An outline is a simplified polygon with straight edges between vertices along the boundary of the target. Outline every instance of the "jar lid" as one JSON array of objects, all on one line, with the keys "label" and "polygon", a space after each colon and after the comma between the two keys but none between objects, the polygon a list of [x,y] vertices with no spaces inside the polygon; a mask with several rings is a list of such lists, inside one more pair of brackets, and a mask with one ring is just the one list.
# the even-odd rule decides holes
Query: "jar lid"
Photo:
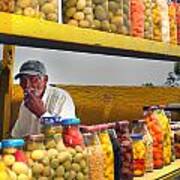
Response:
[{"label": "jar lid", "polygon": [[76,118],[65,118],[67,119],[62,119],[61,124],[64,125],[79,125],[80,123],[80,119]]},{"label": "jar lid", "polygon": [[142,140],[143,139],[143,135],[138,133],[139,134],[132,134],[131,137],[133,140]]},{"label": "jar lid", "polygon": [[2,143],[0,141],[0,149],[2,149]]},{"label": "jar lid", "polygon": [[33,134],[35,135],[30,135],[28,139],[34,141],[32,140],[37,141],[43,141],[45,137],[44,134]]},{"label": "jar lid", "polygon": [[40,122],[41,122],[42,125],[56,125],[54,124],[59,125],[61,124],[61,117],[59,116],[51,116],[47,117],[42,117]]},{"label": "jar lid", "polygon": [[25,142],[23,139],[5,139],[7,140],[3,140],[2,143],[2,148],[15,147],[20,147],[24,146]]}]

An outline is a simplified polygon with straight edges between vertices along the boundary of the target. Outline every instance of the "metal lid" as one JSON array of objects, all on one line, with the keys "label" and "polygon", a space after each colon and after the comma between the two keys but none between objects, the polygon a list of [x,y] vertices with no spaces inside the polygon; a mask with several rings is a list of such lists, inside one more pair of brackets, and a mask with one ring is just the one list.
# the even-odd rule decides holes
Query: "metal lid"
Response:
[{"label": "metal lid", "polygon": [[76,118],[65,118],[67,119],[62,119],[61,122],[61,124],[65,126],[66,125],[79,125],[80,123],[80,119]]},{"label": "metal lid", "polygon": [[33,134],[35,135],[30,135],[28,138],[28,140],[37,141],[43,141],[45,137],[44,134]]},{"label": "metal lid", "polygon": [[141,134],[132,134],[131,136],[132,140],[142,140],[143,139],[143,135]]},{"label": "metal lid", "polygon": [[48,117],[42,117],[41,120],[41,124],[44,125],[60,125],[61,124],[61,120],[62,120],[60,116],[52,116]]},{"label": "metal lid", "polygon": [[7,140],[3,140],[2,143],[2,148],[15,147],[20,147],[24,146],[25,142],[23,139],[5,139]]}]

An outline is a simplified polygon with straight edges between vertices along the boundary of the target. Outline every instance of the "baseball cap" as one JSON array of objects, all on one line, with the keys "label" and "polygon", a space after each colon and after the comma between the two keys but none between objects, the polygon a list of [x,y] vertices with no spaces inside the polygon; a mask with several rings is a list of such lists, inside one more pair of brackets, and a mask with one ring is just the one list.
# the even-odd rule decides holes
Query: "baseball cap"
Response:
[{"label": "baseball cap", "polygon": [[20,71],[19,73],[15,75],[15,79],[16,79],[22,76],[23,75],[46,75],[46,69],[43,63],[39,61],[35,60],[28,60],[27,62],[23,63],[21,67],[20,66]]}]

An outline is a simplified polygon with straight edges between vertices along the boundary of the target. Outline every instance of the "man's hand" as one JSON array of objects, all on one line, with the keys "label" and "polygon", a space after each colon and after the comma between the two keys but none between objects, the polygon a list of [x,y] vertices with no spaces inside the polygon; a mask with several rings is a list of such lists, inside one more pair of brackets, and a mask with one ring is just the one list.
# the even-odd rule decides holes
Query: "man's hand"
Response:
[{"label": "man's hand", "polygon": [[42,100],[38,97],[36,96],[32,93],[28,93],[27,97],[26,95],[24,99],[25,105],[29,110],[39,118],[46,112],[46,109],[44,105]]}]

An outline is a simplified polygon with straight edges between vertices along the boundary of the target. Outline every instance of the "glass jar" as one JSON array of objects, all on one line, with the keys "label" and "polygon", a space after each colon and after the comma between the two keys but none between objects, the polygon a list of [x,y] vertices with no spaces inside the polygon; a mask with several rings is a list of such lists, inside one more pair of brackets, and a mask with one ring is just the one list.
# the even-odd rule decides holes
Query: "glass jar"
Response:
[{"label": "glass jar", "polygon": [[129,122],[127,121],[116,122],[116,130],[118,141],[120,144],[120,151],[121,167],[119,171],[120,171],[120,179],[125,180],[123,179],[129,180],[133,179],[133,158],[132,145],[132,141],[130,137],[129,130]]},{"label": "glass jar", "polygon": [[143,0],[131,0],[131,35],[136,37],[140,37],[143,38],[144,36],[144,11],[145,13],[144,9],[145,9]]},{"label": "glass jar", "polygon": [[154,111],[149,110],[149,111],[145,113],[145,119],[147,126],[148,129],[153,139],[153,165],[155,169],[159,169],[163,167],[164,163],[163,152],[163,141],[164,135],[161,127],[158,122],[157,118],[153,112]]},{"label": "glass jar", "polygon": [[179,46],[180,44],[180,0],[177,0],[176,9],[176,13],[177,27],[177,40]]},{"label": "glass jar", "polygon": [[108,14],[108,0],[92,0],[93,14],[94,14],[93,27],[95,29],[106,31],[110,32],[110,24]]},{"label": "glass jar", "polygon": [[113,150],[111,142],[107,129],[108,129],[108,125],[97,125],[98,135],[100,142],[104,155],[104,175],[105,179],[112,180],[114,180],[114,157]]},{"label": "glass jar", "polygon": [[110,31],[114,33],[122,33],[123,19],[123,0],[111,0],[107,2],[110,4],[108,5],[109,11],[110,29]]},{"label": "glass jar", "polygon": [[169,12],[168,10],[169,18],[170,34],[170,43],[173,44],[177,44],[177,30],[176,15],[176,3],[172,0],[173,1],[169,1],[168,5],[169,9],[168,8]]},{"label": "glass jar", "polygon": [[93,13],[93,9],[92,0],[80,0],[76,1],[68,0],[64,0],[63,3],[63,22],[67,24],[81,27],[86,28],[91,28],[93,24],[93,18],[94,20]]},{"label": "glass jar", "polygon": [[42,132],[45,136],[45,145],[46,149],[55,148],[56,148],[59,143],[62,143],[62,133],[61,118],[59,117],[43,117],[41,120],[41,134]]},{"label": "glass jar", "polygon": [[74,147],[78,145],[83,146],[84,146],[83,137],[80,131],[79,132],[79,128],[80,120],[76,118],[77,119],[73,118],[75,119],[63,119],[61,123],[63,127],[63,139],[65,146],[67,146]]},{"label": "glass jar", "polygon": [[180,158],[180,128],[178,127],[174,129],[174,144],[175,154],[176,158]]},{"label": "glass jar", "polygon": [[32,151],[38,149],[44,150],[45,149],[44,140],[44,136],[43,134],[39,134],[37,135],[31,135],[27,138],[26,143],[27,141],[26,146],[26,150],[28,151]]},{"label": "glass jar", "polygon": [[133,143],[132,142],[133,146],[133,170],[134,176],[143,176],[145,172],[145,158],[146,150],[145,145],[144,143],[142,134],[132,134],[131,136]]},{"label": "glass jar", "polygon": [[123,0],[123,20],[122,33],[125,35],[130,35],[131,31],[131,1],[129,0]]},{"label": "glass jar", "polygon": [[152,39],[153,37],[153,27],[152,12],[152,0],[143,0],[145,9],[144,12],[144,38],[148,39]]},{"label": "glass jar", "polygon": [[118,142],[117,135],[114,129],[108,129],[108,131],[111,141],[113,147],[114,157],[114,178],[115,180],[119,180],[120,178],[120,174],[119,170],[121,166],[120,155],[120,143]]},{"label": "glass jar", "polygon": [[8,173],[10,177],[10,179],[14,179],[15,176],[17,179],[21,179],[21,176],[25,178],[23,179],[30,179],[32,178],[31,171],[27,164],[27,157],[24,152],[23,149],[23,147],[25,143],[23,139],[7,139],[2,141],[3,157],[3,161],[5,165],[6,165],[8,169]]},{"label": "glass jar", "polygon": [[1,0],[0,3],[0,12],[6,12],[13,13],[14,11],[14,5],[15,1],[13,0]]},{"label": "glass jar", "polygon": [[104,154],[102,149],[100,143],[97,133],[92,129],[91,128],[91,132],[83,134],[85,144],[87,152],[87,157],[89,169],[89,179],[94,180],[104,180]]}]

